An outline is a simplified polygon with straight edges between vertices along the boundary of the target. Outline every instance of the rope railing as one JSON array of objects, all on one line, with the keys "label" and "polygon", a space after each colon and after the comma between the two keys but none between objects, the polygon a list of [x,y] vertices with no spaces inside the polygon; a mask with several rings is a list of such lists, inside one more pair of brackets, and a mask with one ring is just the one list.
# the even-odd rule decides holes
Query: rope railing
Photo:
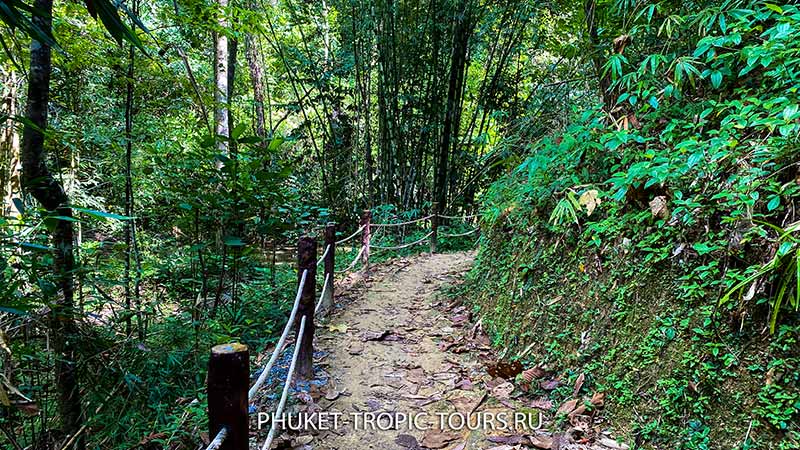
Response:
[{"label": "rope railing", "polygon": [[253,399],[255,395],[264,383],[270,371],[282,350],[295,318],[300,302],[301,294],[305,285],[308,271],[304,270],[302,274],[294,303],[288,321],[276,346],[268,362],[253,385],[248,392],[248,399]]},{"label": "rope railing", "polygon": [[382,223],[370,224],[371,227],[388,227],[401,226],[408,225],[428,220],[434,217],[436,214],[432,214],[421,218],[399,223]]},{"label": "rope railing", "polygon": [[327,256],[332,246],[331,244],[328,244],[325,249],[324,253],[323,254],[319,259],[316,264],[318,266],[325,261],[325,259]]},{"label": "rope railing", "polygon": [[217,434],[213,440],[209,444],[205,450],[217,450],[223,443],[228,434],[228,429],[224,426]]},{"label": "rope railing", "polygon": [[362,246],[356,256],[347,268],[336,272],[338,273],[342,273],[350,271],[357,263],[363,254],[366,247]]},{"label": "rope railing", "polygon": [[433,230],[426,235],[420,239],[416,241],[398,246],[384,247],[383,246],[371,245],[371,247],[380,250],[398,250],[410,247],[421,243],[425,241],[433,235]]},{"label": "rope railing", "polygon": [[[293,355],[284,385],[282,395],[281,397],[273,419],[279,417],[282,413],[285,406],[299,353],[301,340],[299,338],[296,343]],[[273,420],[266,440],[261,448],[263,450],[267,450],[270,448],[276,432],[276,420]],[[306,316],[304,315],[301,319],[298,336],[302,336],[304,332],[306,323]]]},{"label": "rope railing", "polygon": [[449,238],[456,237],[461,237],[470,235],[481,229],[477,227],[465,233],[449,234],[443,234],[440,236]]},{"label": "rope railing", "polygon": [[462,216],[450,216],[441,214],[437,214],[438,217],[448,219],[453,219],[466,220],[474,218],[479,216],[479,214],[474,214]]},{"label": "rope railing", "polygon": [[329,273],[327,274],[326,274],[323,286],[323,289],[320,295],[320,297],[315,308],[315,314],[319,311],[325,297],[328,288],[328,284],[330,280],[331,274]]},{"label": "rope railing", "polygon": [[344,243],[352,239],[358,235],[365,229],[367,225],[365,224],[359,228],[351,235],[347,237],[340,240],[336,241],[336,245],[339,245]]}]

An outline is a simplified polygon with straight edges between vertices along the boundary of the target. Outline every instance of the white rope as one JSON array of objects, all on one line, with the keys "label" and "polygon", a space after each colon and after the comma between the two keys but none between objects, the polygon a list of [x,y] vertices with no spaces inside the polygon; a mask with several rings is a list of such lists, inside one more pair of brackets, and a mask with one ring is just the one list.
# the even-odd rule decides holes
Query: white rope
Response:
[{"label": "white rope", "polygon": [[380,250],[397,250],[402,249],[416,245],[421,243],[430,237],[433,233],[432,231],[420,239],[414,242],[406,244],[400,246],[390,247],[384,247],[373,245],[370,247]]},{"label": "white rope", "polygon": [[301,319],[297,342],[295,343],[295,347],[291,363],[287,374],[287,378],[284,385],[283,392],[274,416],[270,430],[266,440],[261,449],[264,450],[269,450],[275,435],[277,421],[274,419],[280,417],[286,402],[297,360],[302,339],[304,332],[306,320],[305,314]]},{"label": "white rope", "polygon": [[360,250],[354,259],[348,267],[342,270],[338,271],[337,272],[337,273],[341,273],[349,271],[354,267],[359,260],[363,253],[366,247],[362,246]]},{"label": "white rope", "polygon": [[456,234],[443,234],[440,236],[445,237],[460,237],[469,235],[479,230],[481,228],[475,228],[472,230],[464,233]]},{"label": "white rope", "polygon": [[356,236],[363,231],[366,226],[366,224],[364,224],[351,235],[341,240],[335,242],[338,245],[348,241]]},{"label": "white rope", "polygon": [[222,444],[227,436],[227,428],[223,427],[218,433],[215,438],[211,441],[206,450],[217,450]]},{"label": "white rope", "polygon": [[430,215],[417,219],[400,223],[394,223],[374,224],[370,224],[372,228],[373,227],[387,227],[400,226],[407,225],[427,220],[433,217],[435,215]]},{"label": "white rope", "polygon": [[438,217],[448,219],[459,219],[464,220],[473,218],[478,217],[478,214],[475,214],[463,216],[451,216],[443,215],[439,214]]},{"label": "white rope", "polygon": [[295,319],[296,314],[298,310],[302,291],[306,281],[308,271],[307,269],[303,271],[292,310],[289,319],[277,344],[272,354],[270,359],[262,371],[257,380],[249,390],[248,393],[248,399],[252,399],[264,383],[272,367],[276,361],[284,345]]},{"label": "white rope", "polygon": [[331,274],[330,273],[326,274],[326,275],[322,291],[318,302],[315,308],[315,315],[319,310],[320,308],[326,292],[328,287],[328,283],[330,279]]},{"label": "white rope", "polygon": [[328,244],[325,249],[324,253],[323,254],[317,262],[316,265],[318,266],[324,261],[330,250],[332,245],[330,244]]}]

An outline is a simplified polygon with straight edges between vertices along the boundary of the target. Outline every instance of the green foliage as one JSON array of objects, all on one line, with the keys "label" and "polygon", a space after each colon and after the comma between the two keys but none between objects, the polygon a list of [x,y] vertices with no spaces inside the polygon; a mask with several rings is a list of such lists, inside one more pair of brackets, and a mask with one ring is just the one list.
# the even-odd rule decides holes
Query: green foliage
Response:
[{"label": "green foliage", "polygon": [[[800,11],[795,4],[778,5],[759,2],[682,4],[647,2],[627,8],[619,1],[604,19],[616,37],[627,37],[625,50],[606,58],[599,74],[609,79],[612,109],[575,107],[568,123],[550,122],[552,131],[517,131],[535,138],[523,144],[513,135],[498,145],[511,147],[521,161],[484,193],[484,234],[467,294],[492,333],[493,342],[510,355],[525,353],[528,364],[547,364],[558,372],[581,370],[595,383],[589,388],[607,392],[607,411],[617,431],[643,442],[644,448],[795,448],[798,444],[798,380],[793,372],[797,349],[797,218],[794,206],[800,196],[796,164],[800,126]],[[597,199],[590,211],[588,197]]]}]

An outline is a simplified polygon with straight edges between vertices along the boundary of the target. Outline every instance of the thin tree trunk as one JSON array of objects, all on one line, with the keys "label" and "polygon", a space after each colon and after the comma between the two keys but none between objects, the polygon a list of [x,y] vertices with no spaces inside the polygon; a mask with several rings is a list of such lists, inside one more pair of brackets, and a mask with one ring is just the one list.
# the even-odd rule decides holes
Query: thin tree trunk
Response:
[{"label": "thin tree trunk", "polygon": [[245,53],[249,69],[254,98],[255,121],[255,135],[260,138],[259,147],[263,150],[267,149],[264,101],[265,97],[264,92],[263,72],[258,55],[255,43],[255,36],[248,33],[245,38]]},{"label": "thin tree trunk", "polygon": [[[15,217],[21,213],[14,201],[22,201],[20,179],[21,168],[20,155],[20,139],[15,122],[10,119],[0,125],[0,154],[2,158],[2,175],[3,215]],[[3,79],[3,84],[7,89],[3,100],[4,108],[1,112],[12,118],[18,115],[18,78],[13,69]]]},{"label": "thin tree trunk", "polygon": [[[218,4],[221,11],[219,13],[218,25],[222,31],[217,33],[215,41],[215,129],[218,148],[220,154],[227,156],[229,151],[228,139],[230,130],[229,125],[229,115],[228,111],[229,93],[229,51],[228,38],[225,32],[228,26],[226,17],[228,4],[228,0],[218,0]],[[221,167],[221,161],[217,164]]]},{"label": "thin tree trunk", "polygon": [[[62,296],[51,304],[50,320],[55,366],[55,386],[58,397],[58,408],[64,434],[71,435],[78,431],[82,422],[81,398],[76,367],[78,355],[77,349],[79,337],[76,332],[73,273],[75,269],[73,249],[73,222],[69,220],[58,220],[53,232],[54,256],[54,269]],[[23,185],[38,202],[48,211],[64,217],[73,217],[67,194],[48,169],[45,160],[44,145],[45,139],[43,131],[47,128],[51,69],[51,50],[49,45],[32,40],[31,44],[30,67],[26,115],[27,121],[24,127],[21,152]],[[53,0],[36,0],[33,5],[41,14],[34,15],[32,20],[40,29],[49,32],[52,28],[52,15]],[[73,446],[81,450],[85,445],[80,436]]]},{"label": "thin tree trunk", "polygon": [[[125,137],[126,141],[125,150],[125,167],[124,171],[125,179],[125,216],[132,217],[133,205],[133,201],[131,173],[132,146],[133,94],[134,88],[133,84],[134,68],[134,50],[132,44],[129,49],[129,58],[126,78],[125,120]],[[132,332],[132,318],[131,314],[132,306],[131,272],[131,259],[132,225],[130,221],[124,222],[125,258],[124,276],[125,284],[124,288],[126,313],[126,335],[130,336]]]},{"label": "thin tree trunk", "polygon": [[597,0],[585,0],[584,7],[585,17],[587,32],[589,36],[591,49],[591,59],[595,69],[599,84],[600,93],[607,111],[611,111],[614,103],[614,98],[610,91],[611,81],[609,76],[603,74],[603,67],[604,63],[597,30],[596,16]]}]

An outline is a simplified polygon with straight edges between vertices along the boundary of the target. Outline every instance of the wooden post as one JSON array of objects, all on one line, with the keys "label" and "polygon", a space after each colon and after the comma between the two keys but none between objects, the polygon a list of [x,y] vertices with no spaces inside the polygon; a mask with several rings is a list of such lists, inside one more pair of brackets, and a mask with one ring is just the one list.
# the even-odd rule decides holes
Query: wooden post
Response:
[{"label": "wooden post", "polygon": [[325,294],[321,300],[321,310],[326,310],[332,307],[334,296],[334,281],[335,261],[336,231],[336,223],[330,222],[326,225],[324,236],[325,248],[330,247],[324,261],[324,268],[323,283],[327,278],[327,284],[323,288]]},{"label": "wooden post", "polygon": [[370,234],[371,210],[364,210],[362,216],[361,224],[365,227],[362,234],[362,245],[364,249],[362,256],[365,268],[365,273],[368,269],[369,265],[370,241]]},{"label": "wooden post", "polygon": [[209,361],[207,382],[208,410],[210,439],[214,438],[223,427],[227,428],[227,436],[219,450],[249,450],[248,394],[250,370],[249,363],[249,351],[246,345],[238,343],[213,346]]},{"label": "wooden post", "polygon": [[439,216],[438,203],[433,201],[432,206],[431,228],[430,247],[430,252],[431,254],[435,253],[437,249],[438,239],[438,232]]},{"label": "wooden post", "polygon": [[[301,280],[303,272],[307,270],[306,282],[301,292],[301,296],[297,314],[295,320],[296,339],[300,342],[300,346],[296,368],[297,379],[303,381],[313,380],[313,339],[315,330],[314,317],[316,294],[316,265],[317,243],[314,238],[304,236],[298,240],[298,284]],[[307,317],[303,336],[297,336],[300,326],[300,322],[303,316]]]}]

